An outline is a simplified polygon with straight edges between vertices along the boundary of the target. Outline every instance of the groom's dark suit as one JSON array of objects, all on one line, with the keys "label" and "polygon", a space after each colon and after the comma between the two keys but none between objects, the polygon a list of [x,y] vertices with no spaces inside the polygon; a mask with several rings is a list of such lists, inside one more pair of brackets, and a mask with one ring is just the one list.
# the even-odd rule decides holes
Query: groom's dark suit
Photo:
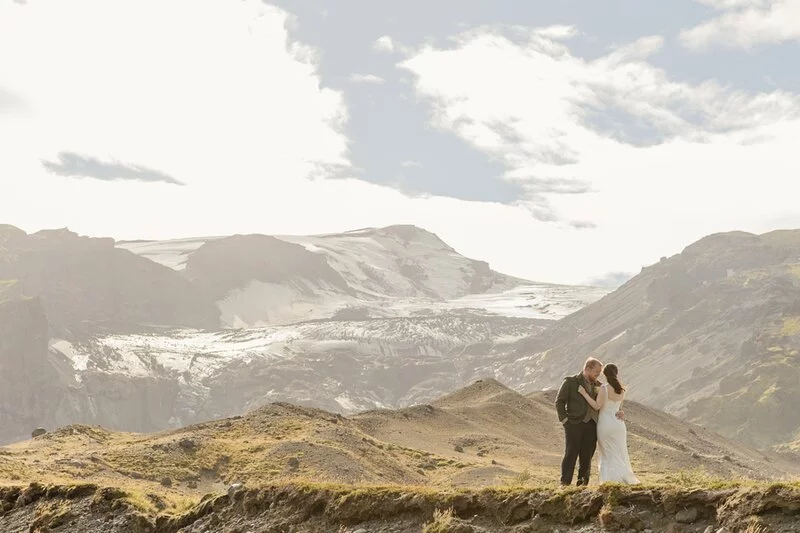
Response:
[{"label": "groom's dark suit", "polygon": [[573,478],[576,461],[579,462],[577,485],[587,485],[589,480],[592,458],[595,452],[597,441],[597,426],[598,412],[590,406],[586,400],[577,390],[581,384],[591,395],[596,400],[599,383],[591,382],[581,373],[574,376],[570,376],[565,378],[558,392],[555,404],[559,419],[565,428],[565,438],[566,442],[565,453],[562,463],[561,484],[570,485]]}]

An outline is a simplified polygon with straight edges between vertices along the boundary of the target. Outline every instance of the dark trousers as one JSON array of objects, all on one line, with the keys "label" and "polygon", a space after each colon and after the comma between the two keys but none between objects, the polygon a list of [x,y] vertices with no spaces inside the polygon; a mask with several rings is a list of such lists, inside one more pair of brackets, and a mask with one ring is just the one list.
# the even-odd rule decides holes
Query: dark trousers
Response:
[{"label": "dark trousers", "polygon": [[587,485],[590,477],[592,458],[595,452],[597,441],[597,425],[593,419],[588,422],[574,423],[566,422],[564,426],[566,446],[562,466],[561,484],[566,485],[572,484],[576,461],[579,463],[577,485]]}]

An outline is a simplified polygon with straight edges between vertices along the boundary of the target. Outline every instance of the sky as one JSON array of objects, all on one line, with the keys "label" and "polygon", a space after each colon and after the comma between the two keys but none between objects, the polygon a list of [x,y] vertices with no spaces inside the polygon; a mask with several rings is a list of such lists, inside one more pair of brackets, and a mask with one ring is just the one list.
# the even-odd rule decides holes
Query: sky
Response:
[{"label": "sky", "polygon": [[471,0],[408,1],[241,0],[0,0],[0,221],[31,232],[64,226],[80,234],[128,239],[158,239],[243,233],[316,234],[395,224],[414,224],[433,232],[464,255],[488,261],[495,270],[537,281],[613,285],[708,234],[736,230],[760,233],[780,228],[800,228],[800,164],[794,142],[800,135],[800,0],[567,0],[553,1]]}]

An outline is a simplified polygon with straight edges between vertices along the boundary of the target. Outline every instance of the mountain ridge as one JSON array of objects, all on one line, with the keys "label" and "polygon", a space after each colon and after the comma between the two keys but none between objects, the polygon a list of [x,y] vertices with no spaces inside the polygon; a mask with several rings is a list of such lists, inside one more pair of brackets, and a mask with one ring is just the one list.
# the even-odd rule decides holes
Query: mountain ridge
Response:
[{"label": "mountain ridge", "polygon": [[501,376],[508,376],[514,385],[527,391],[554,386],[562,376],[575,370],[588,355],[619,365],[622,379],[630,385],[630,397],[681,416],[757,446],[767,447],[794,439],[800,429],[800,418],[780,406],[800,401],[800,377],[795,359],[800,351],[800,328],[793,327],[800,315],[800,230],[771,232],[761,235],[738,232],[713,234],[689,245],[680,253],[644,268],[642,272],[613,292],[528,339],[520,341]]},{"label": "mountain ridge", "polygon": [[391,301],[413,298],[434,301],[443,301],[474,294],[499,292],[532,282],[494,272],[486,262],[463,257],[433,233],[412,225],[396,225],[380,228],[371,228],[308,236],[235,235],[210,239],[198,238],[164,241],[121,242],[116,245],[183,273],[187,278],[208,289],[220,307],[224,324],[233,327],[246,327],[332,317],[339,311],[355,307],[374,314]]}]

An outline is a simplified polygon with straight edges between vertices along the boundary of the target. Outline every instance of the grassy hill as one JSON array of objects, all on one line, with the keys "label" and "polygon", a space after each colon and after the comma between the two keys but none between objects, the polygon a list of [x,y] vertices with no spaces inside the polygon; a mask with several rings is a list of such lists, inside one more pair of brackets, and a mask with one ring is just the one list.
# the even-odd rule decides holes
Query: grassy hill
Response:
[{"label": "grassy hill", "polygon": [[[341,525],[379,519],[372,505],[391,506],[399,521],[416,531],[438,510],[457,509],[453,525],[472,512],[490,508],[530,521],[538,512],[548,524],[566,520],[597,521],[603,506],[613,513],[629,497],[631,502],[649,499],[648,509],[665,519],[664,499],[647,490],[676,491],[692,501],[691,486],[710,492],[698,512],[705,518],[739,492],[776,482],[795,497],[794,480],[800,470],[800,463],[732,443],[709,431],[633,402],[626,403],[633,465],[647,486],[617,493],[596,485],[588,492],[565,493],[556,485],[563,441],[552,404],[552,392],[521,395],[493,380],[482,380],[429,404],[400,410],[371,411],[347,418],[326,412],[282,403],[269,405],[244,415],[155,434],[118,433],[91,426],[67,426],[42,436],[0,448],[0,484],[7,500],[0,523],[55,519],[53,508],[65,510],[74,521],[104,508],[130,528],[130,520],[141,521],[141,531],[177,531],[181,528],[155,529],[157,515],[163,525],[185,519],[199,528],[210,516],[235,515],[246,524],[275,523],[273,500],[294,509],[291,520],[282,514],[285,523],[304,523],[295,516],[302,509],[323,521],[335,520]],[[494,515],[471,531],[506,531],[490,527],[506,520]],[[224,494],[239,483],[234,507]],[[247,531],[243,529],[209,529],[215,531]],[[569,498],[587,500],[579,506]]]}]

